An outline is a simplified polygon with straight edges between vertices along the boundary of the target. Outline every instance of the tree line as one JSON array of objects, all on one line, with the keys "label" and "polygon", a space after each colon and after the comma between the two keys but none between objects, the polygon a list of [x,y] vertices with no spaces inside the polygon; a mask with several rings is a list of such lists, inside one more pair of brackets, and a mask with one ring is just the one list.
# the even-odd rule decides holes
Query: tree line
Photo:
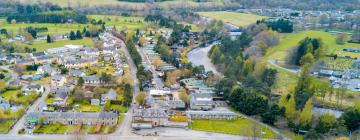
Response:
[{"label": "tree line", "polygon": [[7,22],[10,23],[13,21],[19,22],[38,23],[60,23],[75,22],[84,24],[88,22],[86,15],[78,12],[72,11],[54,11],[56,12],[50,11],[52,12],[31,13],[20,13],[12,14],[7,17]]}]

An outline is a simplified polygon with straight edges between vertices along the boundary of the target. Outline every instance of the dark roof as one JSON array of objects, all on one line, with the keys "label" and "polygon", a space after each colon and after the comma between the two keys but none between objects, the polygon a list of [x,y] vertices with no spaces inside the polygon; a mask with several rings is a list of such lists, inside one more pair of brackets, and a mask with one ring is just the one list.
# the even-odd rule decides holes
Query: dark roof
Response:
[{"label": "dark roof", "polygon": [[47,55],[43,52],[36,52],[31,54],[35,57],[37,57]]}]

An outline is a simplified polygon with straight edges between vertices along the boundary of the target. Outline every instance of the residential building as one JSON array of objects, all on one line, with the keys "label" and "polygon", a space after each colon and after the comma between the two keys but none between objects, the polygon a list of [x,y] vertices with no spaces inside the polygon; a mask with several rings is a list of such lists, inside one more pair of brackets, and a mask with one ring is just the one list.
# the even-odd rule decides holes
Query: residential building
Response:
[{"label": "residential building", "polygon": [[101,83],[102,83],[102,82],[99,77],[95,75],[90,75],[92,76],[85,76],[83,77],[84,83],[84,84],[91,85],[97,85]]},{"label": "residential building", "polygon": [[43,86],[39,85],[29,84],[31,85],[26,85],[22,87],[22,92],[26,95],[27,95],[32,92],[34,92],[40,94],[44,92],[45,90],[45,88]]},{"label": "residential building", "polygon": [[55,67],[50,66],[50,64],[46,64],[42,66],[39,66],[37,70],[37,74],[39,74],[43,75],[47,74],[51,76],[53,76],[61,73],[60,69]]},{"label": "residential building", "polygon": [[52,79],[51,84],[54,86],[60,86],[64,85],[67,81],[65,76],[59,75],[56,75],[52,76]]},{"label": "residential building", "polygon": [[163,109],[156,108],[150,108],[148,109],[138,109],[134,110],[134,113],[132,119],[132,127],[137,128],[141,128],[145,126],[149,126],[150,125],[152,127],[164,126],[168,125],[168,116]]},{"label": "residential building", "polygon": [[110,89],[106,94],[102,94],[101,97],[102,102],[104,103],[109,100],[117,100],[118,95],[117,94],[115,90],[114,89]]},{"label": "residential building", "polygon": [[45,121],[49,123],[59,123],[67,125],[76,125],[80,124],[91,125],[97,125],[97,124],[113,126],[117,124],[118,118],[118,114],[111,112],[98,112],[94,113],[84,112],[28,112],[26,116],[26,120],[29,122],[38,122],[40,118],[45,118]]}]

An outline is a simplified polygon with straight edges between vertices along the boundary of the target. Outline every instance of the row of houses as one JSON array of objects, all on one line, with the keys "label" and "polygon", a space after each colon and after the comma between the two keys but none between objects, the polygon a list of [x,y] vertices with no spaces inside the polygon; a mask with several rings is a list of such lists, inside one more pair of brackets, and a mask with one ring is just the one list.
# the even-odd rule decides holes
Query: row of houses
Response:
[{"label": "row of houses", "polygon": [[117,124],[118,118],[118,114],[111,112],[98,112],[94,113],[86,112],[28,112],[25,117],[27,122],[30,123],[39,123],[40,119],[44,119],[45,122],[50,123],[59,123],[67,125],[76,125],[80,124],[91,125],[97,125],[97,124],[113,126]]}]

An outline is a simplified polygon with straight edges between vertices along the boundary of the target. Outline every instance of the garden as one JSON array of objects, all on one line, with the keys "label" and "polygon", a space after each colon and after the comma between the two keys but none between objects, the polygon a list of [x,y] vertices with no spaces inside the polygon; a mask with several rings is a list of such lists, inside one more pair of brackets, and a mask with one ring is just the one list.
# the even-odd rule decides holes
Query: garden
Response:
[{"label": "garden", "polygon": [[275,139],[280,137],[274,132],[265,126],[256,123],[250,120],[243,118],[235,120],[193,120],[190,124],[191,129],[195,130],[206,131],[210,132],[221,133],[237,135],[248,136],[250,137],[256,135],[257,137],[266,138],[270,138]]}]

